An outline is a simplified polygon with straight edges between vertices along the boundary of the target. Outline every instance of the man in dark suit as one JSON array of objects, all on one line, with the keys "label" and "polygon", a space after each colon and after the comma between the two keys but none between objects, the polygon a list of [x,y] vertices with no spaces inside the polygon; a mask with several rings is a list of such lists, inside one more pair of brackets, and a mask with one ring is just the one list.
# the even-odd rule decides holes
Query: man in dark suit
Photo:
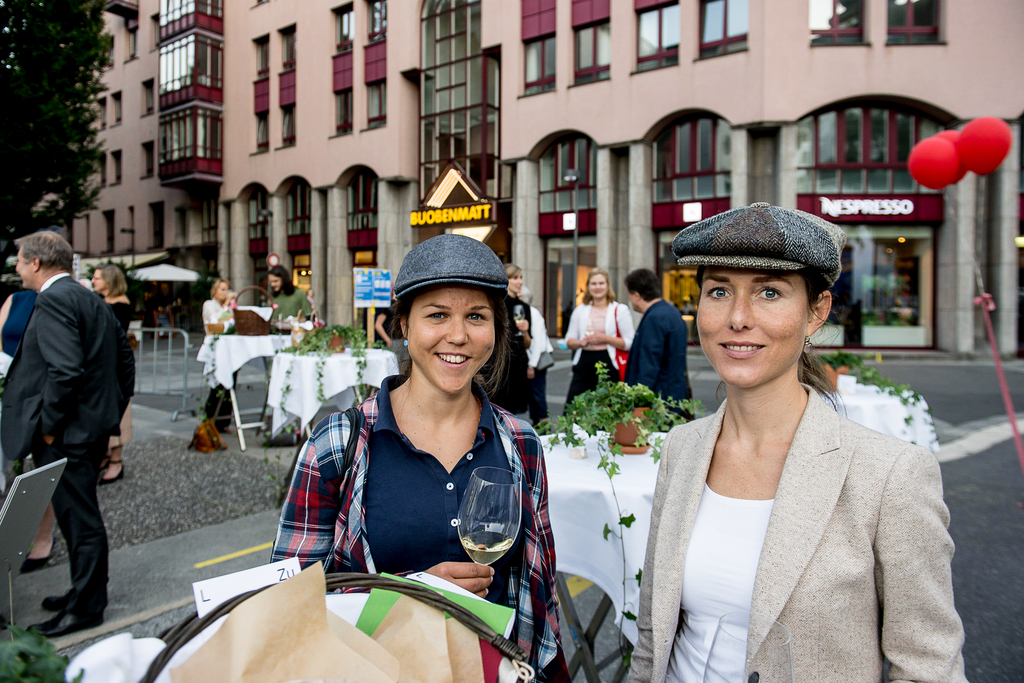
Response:
[{"label": "man in dark suit", "polygon": [[43,608],[58,612],[54,618],[35,626],[44,636],[55,637],[101,624],[107,603],[108,541],[96,494],[99,463],[105,454],[110,434],[119,434],[119,423],[134,387],[134,358],[124,333],[106,302],[70,277],[73,253],[70,244],[54,232],[39,232],[19,240],[17,271],[25,287],[40,292],[9,370],[3,397],[1,440],[6,456],[20,459],[33,452],[39,466],[67,457],[67,464],[52,499],[57,521],[69,548],[72,587],[65,595],[45,598]]},{"label": "man in dark suit", "polygon": [[678,310],[661,298],[661,285],[655,273],[648,269],[637,269],[628,274],[625,283],[631,305],[635,311],[642,313],[643,317],[636,331],[630,351],[624,379],[626,384],[645,384],[664,398],[683,400],[689,397],[689,390],[686,371],[687,329]]}]

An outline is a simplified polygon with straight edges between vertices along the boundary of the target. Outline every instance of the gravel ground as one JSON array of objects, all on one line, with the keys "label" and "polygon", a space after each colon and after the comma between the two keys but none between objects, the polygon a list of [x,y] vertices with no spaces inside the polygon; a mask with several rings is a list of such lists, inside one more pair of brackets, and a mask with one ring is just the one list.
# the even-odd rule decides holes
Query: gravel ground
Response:
[{"label": "gravel ground", "polygon": [[[175,437],[162,438],[130,443],[124,448],[125,478],[116,484],[98,487],[98,495],[111,550],[135,545],[267,510],[276,508],[276,487],[281,471],[273,456],[268,463],[256,457],[226,452],[201,453],[188,449],[188,440]],[[50,565],[66,563],[68,559],[66,545],[55,525],[55,540]]]}]

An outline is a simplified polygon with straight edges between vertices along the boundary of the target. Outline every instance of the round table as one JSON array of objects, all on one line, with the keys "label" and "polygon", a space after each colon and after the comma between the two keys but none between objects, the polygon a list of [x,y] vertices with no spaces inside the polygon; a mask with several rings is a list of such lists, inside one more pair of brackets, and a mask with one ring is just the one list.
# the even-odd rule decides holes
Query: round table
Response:
[{"label": "round table", "polygon": [[927,402],[923,399],[916,405],[906,406],[896,397],[884,392],[876,386],[868,386],[857,383],[852,389],[839,394],[837,398],[839,412],[853,421],[877,431],[927,448],[934,452],[939,452],[939,446],[932,418],[928,411]]},{"label": "round table", "polygon": [[366,366],[360,373],[359,358],[353,356],[351,350],[325,356],[279,353],[274,358],[268,390],[267,405],[273,409],[273,433],[297,417],[302,426],[308,425],[315,417],[324,403],[336,395],[339,409],[343,409],[353,403],[355,398],[352,388],[358,385],[367,384],[379,387],[385,378],[398,373],[397,359],[391,351],[372,349],[366,351]]}]

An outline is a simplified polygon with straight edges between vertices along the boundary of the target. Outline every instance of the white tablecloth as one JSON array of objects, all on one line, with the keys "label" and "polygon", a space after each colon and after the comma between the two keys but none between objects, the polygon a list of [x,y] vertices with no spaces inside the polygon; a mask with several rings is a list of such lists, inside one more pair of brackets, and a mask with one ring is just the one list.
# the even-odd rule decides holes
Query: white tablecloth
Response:
[{"label": "white tablecloth", "polygon": [[278,350],[292,345],[291,335],[244,336],[240,335],[221,335],[216,337],[207,335],[198,353],[197,360],[204,363],[204,376],[212,388],[221,385],[227,388],[233,388],[234,373],[252,359],[273,356]]},{"label": "white tablecloth", "polygon": [[[542,437],[548,478],[549,516],[555,543],[558,571],[579,576],[593,582],[612,599],[622,631],[629,640],[635,643],[638,635],[635,622],[621,619],[624,595],[627,612],[639,613],[639,586],[635,578],[644,561],[658,467],[649,454],[617,457],[621,470],[614,478],[614,485],[623,516],[636,515],[631,527],[624,530],[623,543],[610,534],[606,541],[602,536],[605,523],[618,534],[618,515],[609,480],[605,472],[596,468],[599,462],[598,437],[587,439],[587,459],[571,459],[568,446],[549,446],[549,437]],[[623,544],[626,561],[623,574]],[[623,576],[628,578],[623,592]]]},{"label": "white tablecloth", "polygon": [[[359,376],[358,359],[353,357],[350,350],[324,358],[314,355],[279,354],[274,357],[268,393],[267,405],[273,409],[273,429],[274,433],[297,416],[302,426],[311,422],[324,403],[358,384],[368,384],[379,387],[385,378],[398,373],[397,361],[394,352],[372,349],[367,351],[365,371]],[[352,404],[354,394],[349,392],[337,401],[340,410]],[[323,360],[322,392],[323,400],[318,397],[321,393],[316,366]],[[285,396],[284,389],[290,385],[290,390]]]},{"label": "white tablecloth", "polygon": [[[882,392],[878,387],[858,384],[851,393],[838,395],[838,405],[840,413],[860,424],[882,433],[902,439],[928,448],[934,452],[939,452],[939,445],[931,416],[927,412],[927,402],[922,399],[921,403],[908,408],[898,398]],[[906,423],[908,416],[912,418],[910,424]]]}]

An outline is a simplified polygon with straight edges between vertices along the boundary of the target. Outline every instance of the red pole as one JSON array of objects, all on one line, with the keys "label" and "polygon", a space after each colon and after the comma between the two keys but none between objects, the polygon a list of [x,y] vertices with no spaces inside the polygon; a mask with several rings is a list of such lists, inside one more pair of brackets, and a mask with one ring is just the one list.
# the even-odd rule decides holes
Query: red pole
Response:
[{"label": "red pole", "polygon": [[992,295],[988,293],[982,293],[981,296],[975,298],[973,302],[981,307],[994,360],[1005,409],[1010,422],[1012,432],[1018,456],[1024,473],[1024,446],[1017,426],[1016,415],[999,354],[990,316],[990,312],[996,308]]}]

